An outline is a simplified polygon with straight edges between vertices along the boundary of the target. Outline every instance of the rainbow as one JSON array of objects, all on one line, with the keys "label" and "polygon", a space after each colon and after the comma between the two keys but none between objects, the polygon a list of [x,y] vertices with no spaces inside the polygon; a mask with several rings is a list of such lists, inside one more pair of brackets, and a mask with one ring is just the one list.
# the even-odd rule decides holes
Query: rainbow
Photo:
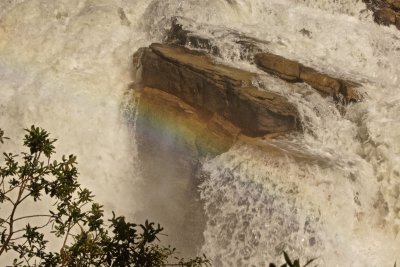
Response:
[{"label": "rainbow", "polygon": [[228,150],[234,143],[240,131],[240,130],[225,120],[198,110],[184,102],[177,97],[157,89],[146,87],[140,93],[140,100],[138,103],[138,111],[136,120],[137,124],[137,129],[144,128],[140,131],[144,131],[149,135],[157,135],[160,139],[169,140],[179,146],[188,146],[196,150],[202,155],[210,153],[213,154],[218,154]]}]

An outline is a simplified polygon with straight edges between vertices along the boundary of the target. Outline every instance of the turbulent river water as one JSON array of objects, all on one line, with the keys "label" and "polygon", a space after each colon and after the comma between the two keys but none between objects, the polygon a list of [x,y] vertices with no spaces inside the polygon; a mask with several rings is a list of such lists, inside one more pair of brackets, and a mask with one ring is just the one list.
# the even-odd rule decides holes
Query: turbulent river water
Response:
[{"label": "turbulent river water", "polygon": [[15,140],[4,147],[8,150],[19,150],[24,127],[34,124],[49,130],[59,141],[57,147],[60,154],[75,153],[79,158],[82,183],[92,189],[108,210],[115,210],[132,218],[144,204],[135,197],[138,183],[142,183],[137,158],[134,128],[126,117],[128,107],[125,92],[132,80],[131,55],[140,47],[162,41],[173,17],[178,16],[185,27],[211,40],[222,51],[222,62],[255,71],[251,63],[241,61],[239,48],[232,45],[232,36],[223,33],[233,31],[265,41],[265,50],[302,62],[332,75],[361,82],[364,100],[338,111],[332,99],[323,98],[304,85],[293,86],[296,90],[271,77],[258,82],[267,84],[269,88],[287,96],[300,110],[304,132],[280,142],[291,150],[298,150],[317,160],[299,163],[286,159],[276,159],[247,146],[236,146],[226,153],[204,162],[203,169],[209,174],[199,187],[207,218],[201,251],[207,254],[216,266],[266,266],[269,261],[279,259],[282,249],[304,258],[319,257],[319,266],[393,266],[394,261],[400,259],[400,32],[394,28],[374,25],[371,14],[360,0],[157,0],[0,0],[0,126]]}]

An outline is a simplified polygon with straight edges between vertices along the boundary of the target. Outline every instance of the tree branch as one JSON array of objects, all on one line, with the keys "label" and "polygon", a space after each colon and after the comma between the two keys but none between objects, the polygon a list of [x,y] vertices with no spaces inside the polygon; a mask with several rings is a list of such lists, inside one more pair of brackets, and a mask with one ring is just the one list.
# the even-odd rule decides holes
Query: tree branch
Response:
[{"label": "tree branch", "polygon": [[51,215],[39,214],[37,215],[32,215],[20,217],[16,219],[14,219],[14,222],[25,219],[33,218],[42,217],[50,217],[48,218],[52,217]]}]

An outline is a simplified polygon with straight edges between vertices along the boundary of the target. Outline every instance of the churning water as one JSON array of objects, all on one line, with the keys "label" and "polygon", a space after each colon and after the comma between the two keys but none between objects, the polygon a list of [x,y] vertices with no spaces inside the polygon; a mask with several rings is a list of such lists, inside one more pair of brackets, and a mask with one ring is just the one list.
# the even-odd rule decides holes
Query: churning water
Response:
[{"label": "churning water", "polygon": [[[278,159],[244,145],[237,145],[226,153],[204,162],[203,168],[207,175],[200,189],[207,217],[202,250],[212,259],[215,266],[266,266],[269,261],[279,259],[282,249],[302,258],[318,257],[321,266],[392,266],[400,257],[400,96],[399,88],[400,32],[393,27],[384,27],[373,24],[371,14],[360,0],[160,0],[156,1],[136,0],[1,0],[0,5],[0,126],[11,136],[22,137],[22,128],[35,124],[45,128],[60,140],[57,147],[60,154],[74,153],[78,155],[82,180],[108,208],[132,217],[141,204],[135,197],[135,185],[140,179],[140,166],[135,165],[136,149],[132,128],[124,115],[124,93],[132,81],[131,55],[140,47],[162,40],[172,17],[180,16],[182,25],[198,34],[209,38],[222,50],[220,61],[254,70],[250,62],[241,62],[239,48],[232,45],[232,35],[223,34],[232,30],[264,41],[264,49],[301,62],[330,74],[362,83],[363,102],[352,104],[340,113],[331,99],[324,99],[304,85],[290,86],[271,77],[258,82],[287,96],[300,110],[304,132],[278,142],[290,149],[297,150],[320,160],[300,163],[287,159]],[[5,149],[20,150],[19,143],[12,143]]]}]

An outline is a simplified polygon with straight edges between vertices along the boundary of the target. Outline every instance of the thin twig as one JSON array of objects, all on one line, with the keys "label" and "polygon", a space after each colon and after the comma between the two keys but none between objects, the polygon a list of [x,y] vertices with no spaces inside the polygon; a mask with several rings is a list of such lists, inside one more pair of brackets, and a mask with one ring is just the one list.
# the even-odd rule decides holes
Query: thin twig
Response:
[{"label": "thin twig", "polygon": [[19,220],[31,218],[42,217],[51,217],[51,215],[39,214],[41,215],[33,215],[25,216],[15,219],[14,222],[15,222]]}]

